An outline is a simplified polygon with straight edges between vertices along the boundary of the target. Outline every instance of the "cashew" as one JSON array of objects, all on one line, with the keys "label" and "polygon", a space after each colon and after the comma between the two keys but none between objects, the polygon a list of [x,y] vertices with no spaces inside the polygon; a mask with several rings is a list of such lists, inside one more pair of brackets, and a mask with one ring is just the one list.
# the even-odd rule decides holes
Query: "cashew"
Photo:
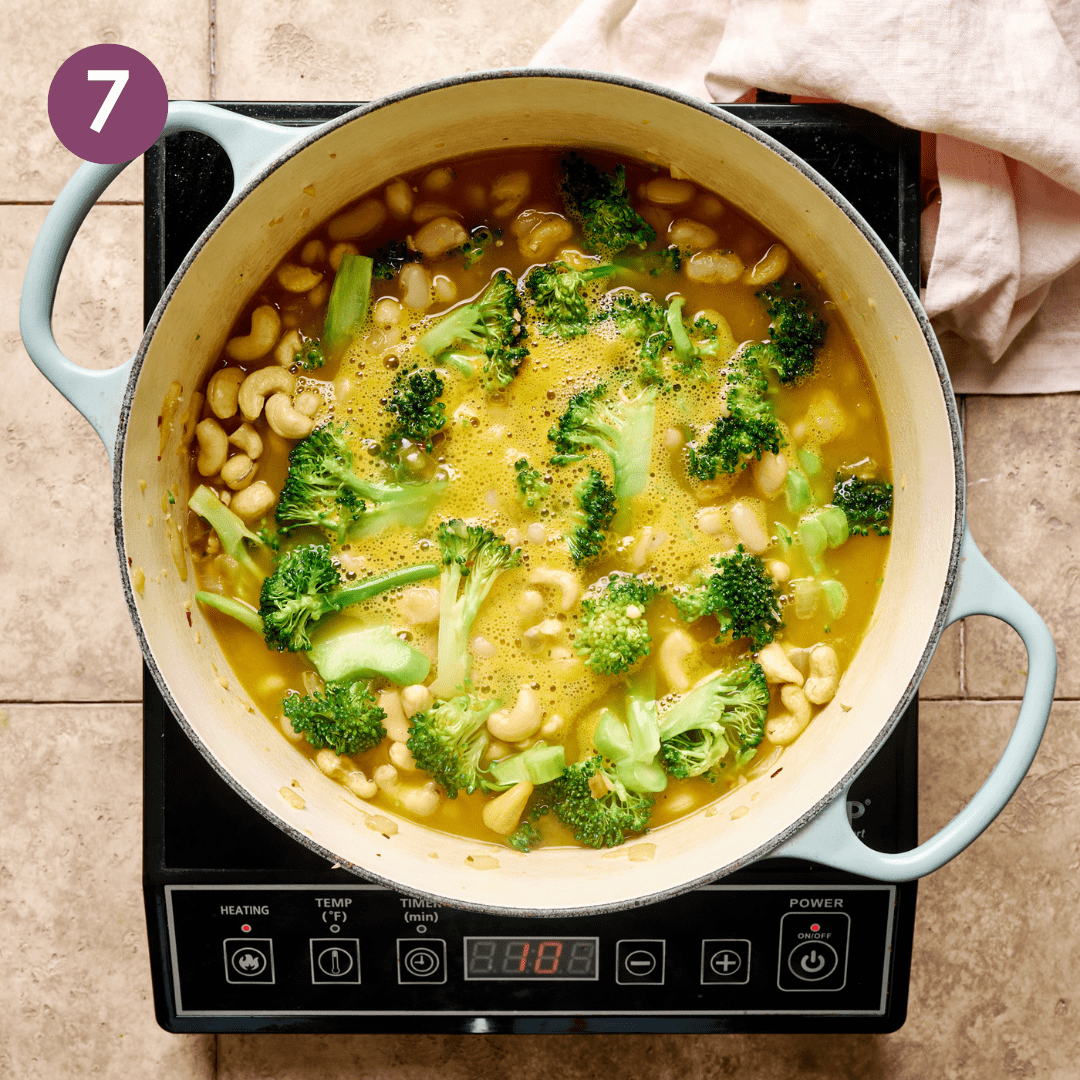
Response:
[{"label": "cashew", "polygon": [[324,275],[307,267],[291,263],[283,263],[277,268],[276,275],[278,283],[286,290],[293,293],[301,293],[308,292],[320,283]]},{"label": "cashew", "polygon": [[803,686],[804,678],[801,672],[793,665],[783,647],[777,642],[772,642],[759,651],[756,658],[766,677],[766,681],[770,683],[792,684]]},{"label": "cashew", "polygon": [[273,392],[281,392],[290,395],[294,392],[296,381],[294,376],[282,367],[265,367],[257,370],[248,375],[240,386],[238,398],[240,410],[245,420],[252,422],[261,415],[267,396]]},{"label": "cashew", "polygon": [[262,305],[254,310],[251,317],[251,329],[249,335],[232,338],[226,343],[226,352],[230,358],[239,361],[254,361],[268,354],[278,340],[281,327],[281,319],[276,309],[270,305]]},{"label": "cashew", "polygon": [[402,301],[407,307],[420,311],[425,311],[432,305],[432,293],[431,278],[425,267],[415,263],[410,263],[403,267],[399,274],[399,282],[402,292]]},{"label": "cashew", "polygon": [[690,680],[683,668],[683,662],[695,652],[695,642],[684,629],[675,629],[664,636],[659,651],[659,665],[661,671],[672,690],[683,692],[690,688]]},{"label": "cashew", "polygon": [[489,639],[481,635],[476,635],[469,641],[469,648],[475,658],[489,659],[495,657],[498,653],[498,648],[496,644]]},{"label": "cashew", "polygon": [[228,450],[228,441],[223,428],[214,418],[206,418],[197,425],[195,431],[199,447],[199,452],[196,463],[198,470],[202,476],[211,476],[218,473],[226,461]]},{"label": "cashew", "polygon": [[249,485],[253,479],[257,466],[247,455],[242,453],[233,455],[220,470],[222,479],[233,491],[239,491]]},{"label": "cashew", "polygon": [[732,525],[739,539],[748,551],[759,555],[770,547],[771,540],[764,526],[761,515],[753,502],[749,500],[738,500],[731,503],[730,512]]},{"label": "cashew", "polygon": [[573,226],[558,214],[545,215],[545,219],[518,240],[519,251],[526,259],[547,259],[555,250],[558,245],[570,239],[573,234]]},{"label": "cashew", "polygon": [[544,606],[543,596],[537,590],[526,590],[522,595],[517,606],[518,614],[521,622],[526,622],[540,612]]},{"label": "cashew", "polygon": [[386,209],[380,201],[372,198],[366,200],[356,207],[331,220],[326,229],[331,240],[338,241],[362,237],[372,232],[382,224],[386,216]]},{"label": "cashew", "polygon": [[440,613],[440,593],[438,589],[427,587],[416,587],[405,591],[399,599],[398,608],[403,620],[410,625],[427,625],[438,621]]},{"label": "cashew", "polygon": [[533,784],[525,779],[486,803],[482,812],[483,823],[490,829],[501,836],[508,836],[516,829],[533,790]]},{"label": "cashew", "polygon": [[438,790],[433,781],[417,787],[404,784],[400,781],[396,768],[391,765],[381,765],[374,770],[373,779],[380,789],[391,798],[399,802],[409,811],[419,817],[429,816],[436,810],[441,800]]},{"label": "cashew", "polygon": [[745,267],[741,259],[733,252],[710,249],[697,252],[685,263],[686,276],[691,280],[706,284],[732,284],[743,274]]},{"label": "cashew", "polygon": [[837,690],[839,679],[838,659],[832,646],[820,645],[812,650],[809,660],[810,674],[805,683],[804,689],[806,697],[811,703],[821,705],[831,701]]},{"label": "cashew", "polygon": [[301,262],[306,265],[310,265],[324,261],[327,253],[325,245],[320,239],[314,239],[307,242],[304,246],[301,253]]},{"label": "cashew", "polygon": [[790,258],[789,252],[783,245],[773,244],[756,264],[744,274],[743,279],[745,283],[756,287],[760,287],[774,282],[784,274],[789,266]]},{"label": "cashew", "polygon": [[313,390],[305,390],[297,395],[293,401],[293,407],[301,414],[308,417],[312,417],[316,414],[323,403],[322,395]]},{"label": "cashew", "polygon": [[545,638],[553,640],[561,635],[564,629],[563,624],[556,619],[547,619],[525,630],[523,634],[523,641],[526,646],[533,649],[540,648],[544,643]]},{"label": "cashew", "polygon": [[686,218],[678,218],[668,227],[667,240],[681,249],[695,252],[715,246],[718,238],[716,232],[708,225]]},{"label": "cashew", "polygon": [[313,309],[318,309],[325,303],[329,295],[330,290],[330,286],[328,282],[324,281],[307,293],[307,303]]},{"label": "cashew", "polygon": [[636,572],[642,570],[651,560],[652,556],[671,536],[664,530],[656,531],[650,526],[643,526],[641,537],[631,551],[628,561],[630,568]]},{"label": "cashew", "polygon": [[766,722],[766,737],[775,745],[785,745],[794,741],[810,722],[811,716],[810,704],[803,690],[795,685],[787,684],[781,688],[781,700],[787,712]]},{"label": "cashew", "polygon": [[539,696],[533,688],[527,684],[520,687],[514,707],[511,711],[498,710],[488,718],[487,727],[493,737],[508,742],[518,742],[535,734],[542,721],[542,710]]},{"label": "cashew", "polygon": [[494,205],[492,213],[497,217],[505,217],[512,213],[528,195],[530,191],[530,174],[522,169],[514,172],[501,174],[493,181],[490,194]]},{"label": "cashew", "polygon": [[276,393],[266,402],[265,409],[266,420],[272,430],[281,437],[294,440],[306,438],[314,428],[314,419],[296,410],[287,393]]},{"label": "cashew", "polygon": [[363,771],[358,769],[354,769],[345,773],[343,780],[344,785],[355,795],[363,799],[370,799],[377,793],[378,787],[374,780],[367,778]]},{"label": "cashew", "polygon": [[451,168],[444,166],[432,170],[426,174],[420,185],[426,190],[436,192],[446,191],[453,185],[456,175]]},{"label": "cashew", "polygon": [[688,181],[673,179],[665,177],[657,177],[645,184],[645,196],[649,201],[659,205],[670,206],[681,205],[691,200],[696,192],[695,186]]},{"label": "cashew", "polygon": [[406,743],[410,734],[410,727],[406,719],[398,692],[390,690],[385,690],[379,693],[377,700],[378,707],[384,711],[386,715],[383,723],[391,740],[395,742]]},{"label": "cashew", "polygon": [[230,503],[230,509],[240,517],[246,520],[254,519],[268,513],[276,501],[276,495],[273,490],[265,481],[256,481],[237,493]]},{"label": "cashew", "polygon": [[301,350],[303,342],[299,330],[291,330],[282,336],[275,349],[274,354],[276,362],[284,368],[289,368],[295,361],[297,352]]},{"label": "cashew", "polygon": [[432,694],[428,687],[422,684],[414,684],[403,688],[400,692],[402,707],[406,717],[411,717],[419,712],[423,712],[430,708],[434,699]]},{"label": "cashew", "polygon": [[235,415],[238,405],[238,395],[239,387],[246,377],[246,373],[238,368],[227,367],[214,373],[208,382],[206,390],[206,399],[215,416],[221,419],[228,419]]},{"label": "cashew", "polygon": [[392,742],[389,749],[389,757],[394,766],[403,771],[416,771],[418,767],[411,751],[405,743],[397,742]]},{"label": "cashew", "polygon": [[760,460],[754,468],[754,478],[758,488],[767,498],[771,498],[778,494],[783,487],[787,477],[788,467],[787,460],[783,453],[775,454],[769,451],[763,451]]},{"label": "cashew", "polygon": [[460,222],[446,216],[439,216],[427,222],[418,229],[414,237],[415,249],[428,258],[436,258],[465,243],[468,238],[468,233]]},{"label": "cashew", "polygon": [[570,612],[580,596],[581,586],[577,578],[570,572],[556,570],[543,566],[539,566],[530,571],[527,583],[532,584],[556,586],[560,589],[561,597],[560,607],[563,612]]},{"label": "cashew", "polygon": [[400,219],[407,218],[412,210],[414,199],[412,190],[406,181],[401,178],[397,178],[388,184],[384,190],[384,198],[392,215]]},{"label": "cashew", "polygon": [[244,422],[228,436],[228,442],[240,449],[253,461],[261,455],[263,448],[263,442],[257,431],[251,424]]},{"label": "cashew", "polygon": [[334,245],[329,252],[328,261],[331,267],[336,273],[344,256],[347,254],[357,255],[360,251],[353,243],[343,242]]}]

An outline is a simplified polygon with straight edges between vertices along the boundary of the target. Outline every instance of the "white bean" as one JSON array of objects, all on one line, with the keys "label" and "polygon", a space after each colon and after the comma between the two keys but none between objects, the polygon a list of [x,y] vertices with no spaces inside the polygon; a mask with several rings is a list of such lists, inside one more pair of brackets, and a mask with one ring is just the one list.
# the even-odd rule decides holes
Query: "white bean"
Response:
[{"label": "white bean", "polygon": [[677,206],[688,202],[694,197],[696,190],[695,186],[687,181],[662,177],[658,177],[649,181],[645,186],[645,197],[651,202],[666,206]]},{"label": "white bean", "polygon": [[783,453],[775,454],[767,450],[762,453],[761,460],[754,465],[754,477],[757,487],[767,498],[771,498],[779,493],[785,482],[788,470],[788,463]]},{"label": "white bean", "polygon": [[734,252],[712,249],[695,252],[685,264],[685,273],[690,280],[707,284],[730,284],[738,280],[745,270],[742,260]]},{"label": "white bean", "polygon": [[716,232],[711,227],[688,218],[679,218],[672,222],[667,232],[668,241],[683,250],[698,251],[715,246],[718,238]]},{"label": "white bean", "polygon": [[493,214],[497,217],[506,217],[513,213],[530,192],[530,177],[528,171],[518,170],[497,176],[492,184],[490,195],[494,203]]},{"label": "white bean", "polygon": [[403,592],[398,603],[398,609],[404,621],[411,625],[427,625],[438,621],[440,613],[440,592],[438,588],[424,587],[414,587]]},{"label": "white bean", "polygon": [[385,690],[379,693],[377,700],[378,707],[384,711],[386,715],[383,723],[391,740],[397,742],[407,742],[410,734],[410,728],[403,710],[400,697],[397,691]]},{"label": "white bean", "polygon": [[468,234],[460,222],[445,216],[440,216],[428,221],[418,229],[414,237],[415,248],[426,258],[437,258],[454,248],[459,247],[468,239]]},{"label": "white bean", "polygon": [[434,699],[432,693],[428,687],[422,684],[414,684],[403,688],[400,692],[402,708],[406,716],[410,718],[417,713],[425,711],[431,707]]},{"label": "white bean", "polygon": [[787,271],[790,261],[789,251],[781,244],[773,244],[756,264],[744,274],[744,279],[746,283],[755,287],[759,287],[772,283],[781,277]]},{"label": "white bean", "polygon": [[675,629],[667,634],[662,641],[659,652],[659,663],[661,671],[673,691],[685,692],[690,686],[690,680],[683,667],[683,662],[694,653],[696,648],[694,641],[684,629]]},{"label": "white bean", "polygon": [[399,279],[402,290],[402,301],[408,307],[418,311],[426,311],[433,303],[431,280],[427,270],[419,264],[413,263],[403,267],[399,275]]},{"label": "white bean", "polygon": [[740,541],[749,552],[759,555],[768,549],[771,543],[760,514],[748,500],[736,500],[731,505],[730,512],[732,525]]},{"label": "white bean", "polygon": [[372,198],[366,200],[356,207],[331,220],[327,227],[328,236],[335,241],[339,241],[363,237],[376,230],[384,222],[387,210],[381,201]]},{"label": "white bean", "polygon": [[384,197],[391,214],[400,219],[407,218],[411,213],[414,202],[413,192],[408,183],[401,178],[396,178],[388,184],[384,191]]}]

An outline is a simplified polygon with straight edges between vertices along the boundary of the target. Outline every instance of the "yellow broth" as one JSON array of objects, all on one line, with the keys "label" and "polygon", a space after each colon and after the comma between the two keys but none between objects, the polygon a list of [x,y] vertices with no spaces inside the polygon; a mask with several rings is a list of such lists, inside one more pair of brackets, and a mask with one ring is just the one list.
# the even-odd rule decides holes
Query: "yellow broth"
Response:
[{"label": "yellow broth", "polygon": [[[795,531],[799,516],[788,513],[782,491],[767,499],[756,484],[758,464],[706,485],[687,478],[684,438],[716,420],[723,379],[658,397],[649,486],[632,504],[632,525],[595,563],[577,571],[563,541],[574,505],[573,489],[592,464],[610,477],[608,460],[595,451],[581,464],[551,467],[549,431],[574,393],[636,365],[638,345],[606,326],[569,341],[539,333],[525,308],[530,355],[512,385],[495,395],[443,368],[446,423],[417,475],[448,469],[452,481],[423,530],[394,529],[335,551],[344,573],[355,578],[436,557],[434,526],[453,516],[479,522],[522,543],[524,564],[500,577],[472,628],[474,690],[512,705],[520,685],[531,685],[541,697],[545,722],[561,716],[560,736],[569,763],[593,751],[591,734],[602,707],[622,715],[624,676],[594,675],[572,652],[577,609],[561,612],[559,589],[529,583],[530,570],[540,565],[574,574],[583,587],[612,572],[641,572],[670,585],[682,584],[739,540],[724,510],[739,499],[761,514],[773,542],[762,558],[788,562],[791,580],[812,572],[797,546],[785,553],[777,542],[778,524]],[[295,329],[314,339],[322,330],[335,250],[344,241],[364,255],[418,232],[417,217],[432,213],[461,221],[467,231],[484,224],[503,231],[500,240],[474,268],[465,270],[460,255],[425,259],[422,265],[445,297],[422,310],[404,308],[391,328],[372,322],[347,350],[310,374],[296,367],[297,392],[312,388],[324,399],[315,420],[349,424],[358,475],[385,479],[385,469],[370,449],[388,429],[383,404],[400,368],[430,362],[415,345],[442,313],[476,296],[500,267],[522,281],[531,267],[560,258],[585,266],[580,232],[537,252],[517,235],[529,210],[565,222],[557,181],[559,151],[475,157],[404,178],[396,199],[410,193],[414,210],[405,219],[385,210],[386,189],[367,194],[300,242],[283,263],[310,267],[322,280],[305,293],[287,292],[272,275],[235,322],[233,337],[248,334],[252,310],[269,303],[281,314],[281,335]],[[817,503],[828,504],[836,471],[855,466],[888,480],[889,448],[879,405],[859,348],[811,274],[792,260],[782,281],[798,284],[829,325],[813,378],[771,396],[791,451],[812,448],[824,464],[812,487]],[[677,292],[686,298],[685,317],[708,309],[724,316],[737,343],[767,338],[770,319],[747,276],[777,241],[709,192],[700,191],[677,208],[649,203],[646,184],[667,175],[653,166],[626,161],[627,187],[634,205],[657,230],[661,247],[672,221],[689,218],[715,232],[714,250],[734,252],[748,270],[723,286],[691,280],[687,271],[651,276],[626,272],[592,286],[595,300],[604,290],[631,287],[664,302]],[[830,619],[822,603],[812,618],[796,618],[787,585],[781,642],[803,650],[825,642],[835,650],[842,675],[867,630],[882,578],[890,541],[872,533],[825,552],[826,572],[846,586],[849,604],[840,619]],[[268,650],[260,636],[212,610],[205,610],[235,673],[270,723],[281,724],[282,697],[289,691],[308,692],[314,672],[304,656]],[[710,616],[688,626],[663,596],[648,612],[659,696],[673,691],[658,662],[659,643],[676,627],[689,632],[697,647],[684,666],[690,683],[747,655],[748,641],[716,645],[717,623]],[[653,828],[706,805],[745,781],[729,762],[718,781],[673,779],[655,801]],[[365,624],[390,623],[434,661],[438,625],[410,625],[403,619],[400,593],[386,595],[342,613]],[[200,589],[236,595],[238,585],[226,560],[207,548],[208,528],[192,513],[188,531]],[[444,799],[425,825],[486,840],[500,839],[481,822],[484,794]],[[265,442],[256,477],[280,492],[292,443],[273,433],[262,416],[254,425]],[[527,509],[517,497],[513,463],[523,456],[550,478],[553,486],[543,508]],[[384,205],[383,222],[363,236],[340,240],[341,220],[373,199]],[[528,194],[508,213],[498,213],[498,177],[527,174]],[[538,648],[527,645],[522,632],[544,620],[557,620],[561,631]],[[765,740],[743,774],[779,767],[779,749]],[[352,760],[367,776],[389,760],[386,742]],[[549,815],[538,822],[546,843],[574,843],[570,833]],[[403,286],[397,278],[373,282],[372,309],[381,297],[402,297]],[[275,363],[274,351],[250,364],[222,357],[215,367],[247,370]],[[544,608],[523,622],[521,612],[527,591],[541,592]],[[192,455],[192,489],[203,481],[224,492],[220,477],[199,477]],[[662,542],[640,563],[647,528]],[[408,813],[380,791],[373,801],[396,813]],[[772,686],[771,717],[783,712],[777,686]],[[589,155],[610,172],[615,159]],[[242,420],[236,415],[221,423],[228,433]],[[418,784],[424,775],[402,773],[402,780]],[[320,538],[297,533],[284,544]],[[297,742],[299,752],[315,755],[306,742]]]}]

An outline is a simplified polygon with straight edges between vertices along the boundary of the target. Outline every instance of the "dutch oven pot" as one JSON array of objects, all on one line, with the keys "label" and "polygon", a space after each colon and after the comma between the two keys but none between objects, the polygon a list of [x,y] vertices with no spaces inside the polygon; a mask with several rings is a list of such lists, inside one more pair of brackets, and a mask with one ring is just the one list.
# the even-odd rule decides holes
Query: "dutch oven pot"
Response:
[{"label": "dutch oven pot", "polygon": [[[97,429],[113,459],[116,533],[123,584],[146,661],[165,699],[192,740],[228,783],[294,839],[370,879],[433,899],[495,912],[561,914],[602,911],[656,900],[716,878],[767,854],[794,856],[881,880],[908,880],[935,870],[970,844],[1003,808],[1033,761],[1051,705],[1056,668],[1054,643],[1040,618],[988,564],[965,530],[963,465],[958,416],[943,360],[917,297],[876,235],[832,185],[770,138],[716,107],[655,86],[581,73],[532,70],[471,75],[400,93],[312,129],[281,128],[198,103],[172,102],[165,133],[198,130],[220,141],[232,162],[236,182],[230,201],[194,247],[163,295],[133,360],[105,374],[77,368],[59,352],[49,326],[57,281],[73,237],[90,207],[123,166],[81,165],[54,205],[33,250],[22,299],[21,334],[34,363]],[[757,219],[821,279],[848,325],[855,327],[883,408],[891,442],[896,495],[892,549],[873,622],[833,701],[784,754],[780,772],[759,777],[720,803],[720,813],[699,812],[631,843],[656,845],[651,859],[614,857],[627,852],[555,848],[521,856],[508,848],[445,835],[401,818],[395,834],[373,811],[300,755],[247,700],[193,599],[193,574],[180,575],[173,557],[185,513],[183,496],[164,523],[159,510],[166,487],[188,491],[187,457],[179,452],[180,415],[223,345],[235,315],[298,239],[349,201],[399,174],[463,155],[532,146],[578,146],[671,165]],[[862,845],[848,825],[845,792],[893,728],[914,693],[945,625],[976,612],[996,616],[1017,629],[1029,653],[1029,675],[1016,726],[1000,760],[972,801],[933,838],[905,854],[881,854]],[[296,808],[282,795],[296,780],[305,805]],[[174,382],[183,390],[171,420],[167,403]],[[132,590],[132,567],[145,570],[145,589]]]}]

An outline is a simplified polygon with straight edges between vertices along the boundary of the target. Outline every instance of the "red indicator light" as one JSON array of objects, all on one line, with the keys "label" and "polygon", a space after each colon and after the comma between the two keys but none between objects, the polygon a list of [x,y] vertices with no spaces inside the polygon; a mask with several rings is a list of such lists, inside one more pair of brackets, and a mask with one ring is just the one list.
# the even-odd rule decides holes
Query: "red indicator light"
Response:
[{"label": "red indicator light", "polygon": [[244,933],[248,933],[252,929],[250,925],[246,923],[242,925],[241,929]]},{"label": "red indicator light", "polygon": [[820,925],[816,923],[813,923],[810,928],[812,932],[818,932],[820,929]]}]

